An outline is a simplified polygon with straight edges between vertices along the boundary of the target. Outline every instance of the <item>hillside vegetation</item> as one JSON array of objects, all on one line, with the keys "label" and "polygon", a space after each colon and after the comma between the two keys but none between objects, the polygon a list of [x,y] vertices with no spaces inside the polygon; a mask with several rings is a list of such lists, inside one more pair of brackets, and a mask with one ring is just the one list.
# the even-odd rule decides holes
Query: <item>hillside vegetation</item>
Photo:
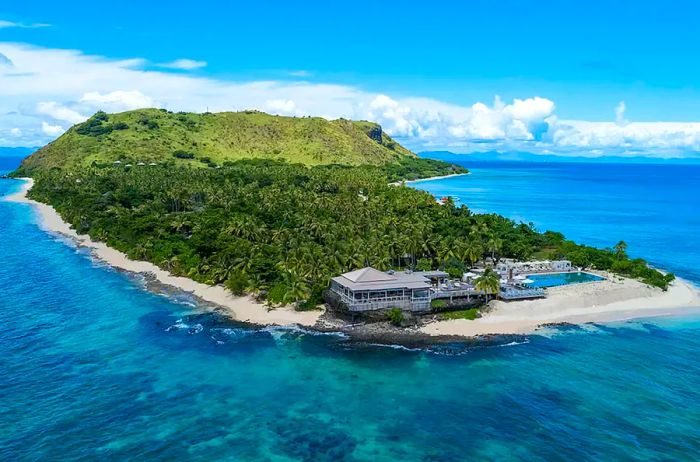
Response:
[{"label": "hillside vegetation", "polygon": [[21,172],[30,174],[37,169],[72,169],[120,161],[124,164],[153,163],[172,163],[197,167],[217,166],[229,161],[244,159],[258,159],[279,160],[311,166],[324,164],[361,165],[381,165],[415,159],[415,154],[403,147],[386,134],[379,125],[371,122],[340,119],[331,121],[318,117],[281,117],[255,111],[216,113],[175,113],[160,109],[144,109],[115,114],[97,113],[84,123],[74,126],[56,140],[37,151],[22,163]]}]

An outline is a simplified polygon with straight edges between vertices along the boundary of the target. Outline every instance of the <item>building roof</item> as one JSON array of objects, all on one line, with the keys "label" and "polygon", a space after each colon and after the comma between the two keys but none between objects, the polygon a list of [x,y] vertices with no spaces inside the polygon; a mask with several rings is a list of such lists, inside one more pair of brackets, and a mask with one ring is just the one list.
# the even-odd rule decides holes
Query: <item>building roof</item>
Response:
[{"label": "building roof", "polygon": [[420,273],[397,272],[392,274],[383,272],[370,267],[367,267],[362,269],[346,273],[331,279],[337,283],[354,291],[367,290],[413,289],[426,289],[430,288],[430,283],[428,279]]},{"label": "building roof", "polygon": [[431,271],[420,271],[414,272],[414,274],[421,275],[428,278],[447,278],[449,277],[449,273],[442,271],[437,270],[433,270]]},{"label": "building roof", "polygon": [[346,273],[345,272],[342,276],[349,280],[353,282],[359,283],[364,282],[368,282],[391,281],[396,279],[394,276],[387,273],[382,272],[371,267],[366,267],[361,269]]}]

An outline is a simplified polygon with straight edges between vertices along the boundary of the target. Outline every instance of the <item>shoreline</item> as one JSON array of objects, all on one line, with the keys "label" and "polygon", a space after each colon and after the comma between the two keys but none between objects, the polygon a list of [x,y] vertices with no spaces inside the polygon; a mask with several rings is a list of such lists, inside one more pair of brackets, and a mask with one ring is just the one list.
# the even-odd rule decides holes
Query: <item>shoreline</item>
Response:
[{"label": "shoreline", "polygon": [[46,231],[67,237],[79,247],[89,248],[93,256],[115,268],[133,273],[144,274],[151,277],[159,283],[190,294],[203,301],[221,307],[224,314],[236,321],[260,325],[300,325],[306,327],[314,327],[324,311],[297,311],[290,307],[279,307],[272,309],[248,296],[236,297],[221,285],[212,286],[198,282],[186,277],[176,276],[150,262],[133,260],[129,259],[127,255],[100,242],[96,242],[86,235],[80,235],[67,223],[63,220],[55,209],[49,205],[32,200],[26,196],[35,182],[30,178],[22,178],[23,183],[21,190],[2,199],[9,202],[30,204],[38,213],[38,226]]},{"label": "shoreline", "polygon": [[66,237],[77,246],[88,248],[94,257],[117,269],[136,274],[143,274],[156,283],[190,294],[234,321],[263,326],[269,325],[284,326],[296,325],[322,332],[341,332],[358,341],[369,340],[381,343],[385,340],[402,345],[468,341],[494,336],[528,335],[555,324],[576,324],[616,322],[655,317],[700,313],[700,290],[688,282],[677,278],[666,292],[648,286],[638,281],[607,274],[608,280],[582,284],[574,284],[548,288],[546,299],[505,302],[496,300],[490,303],[491,309],[475,320],[456,319],[430,321],[417,328],[382,330],[380,326],[375,328],[368,324],[359,328],[336,319],[324,310],[299,312],[290,307],[280,307],[272,309],[248,296],[235,297],[221,285],[210,286],[185,277],[173,275],[149,262],[132,260],[123,253],[85,235],[80,235],[65,222],[53,207],[28,198],[27,193],[34,183],[32,178],[24,178],[21,190],[5,197],[5,201],[29,204],[37,211],[38,225],[45,231]]},{"label": "shoreline", "polygon": [[476,336],[494,334],[508,335],[531,334],[548,325],[565,324],[609,323],[657,317],[674,316],[688,314],[700,314],[700,290],[687,281],[678,278],[671,283],[667,291],[648,286],[639,281],[608,274],[608,280],[552,287],[547,290],[547,297],[543,299],[514,301],[507,302],[498,300],[490,302],[490,310],[477,319],[471,321],[460,319],[433,322],[422,327],[421,332],[431,335],[443,335]]},{"label": "shoreline", "polygon": [[400,181],[389,183],[390,186],[400,186],[403,184],[408,185],[416,183],[437,180],[444,179],[452,177],[471,175],[471,171],[466,173],[458,173],[446,175],[430,177],[407,181]]},{"label": "shoreline", "polygon": [[430,177],[407,181],[405,182],[407,185],[417,183],[429,181],[438,180],[454,177],[470,175],[471,173],[472,172],[468,172],[464,173],[457,173],[446,175]]}]

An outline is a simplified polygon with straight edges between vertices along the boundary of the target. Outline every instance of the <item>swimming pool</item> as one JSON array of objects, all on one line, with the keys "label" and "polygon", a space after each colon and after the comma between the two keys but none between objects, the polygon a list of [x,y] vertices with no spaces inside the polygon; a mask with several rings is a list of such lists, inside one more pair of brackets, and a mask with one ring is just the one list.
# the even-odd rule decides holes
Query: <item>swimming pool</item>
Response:
[{"label": "swimming pool", "polygon": [[527,275],[527,278],[535,282],[526,284],[531,287],[542,288],[559,286],[573,284],[591,282],[604,280],[605,278],[597,275],[585,272],[568,272],[564,273],[533,274]]}]

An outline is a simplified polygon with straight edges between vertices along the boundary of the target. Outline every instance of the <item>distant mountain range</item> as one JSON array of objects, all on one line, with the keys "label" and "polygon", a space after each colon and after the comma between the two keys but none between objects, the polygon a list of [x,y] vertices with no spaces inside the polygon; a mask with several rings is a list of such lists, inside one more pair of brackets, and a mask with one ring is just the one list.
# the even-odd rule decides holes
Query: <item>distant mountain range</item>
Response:
[{"label": "distant mountain range", "polygon": [[655,164],[662,163],[666,164],[670,163],[677,164],[700,164],[700,157],[688,158],[671,158],[667,159],[642,156],[627,157],[619,156],[606,156],[596,157],[574,156],[567,156],[547,154],[535,154],[527,152],[499,152],[495,151],[463,154],[459,154],[448,151],[425,151],[418,153],[420,157],[430,158],[447,162],[481,162],[498,161],[544,163],[634,163]]}]

